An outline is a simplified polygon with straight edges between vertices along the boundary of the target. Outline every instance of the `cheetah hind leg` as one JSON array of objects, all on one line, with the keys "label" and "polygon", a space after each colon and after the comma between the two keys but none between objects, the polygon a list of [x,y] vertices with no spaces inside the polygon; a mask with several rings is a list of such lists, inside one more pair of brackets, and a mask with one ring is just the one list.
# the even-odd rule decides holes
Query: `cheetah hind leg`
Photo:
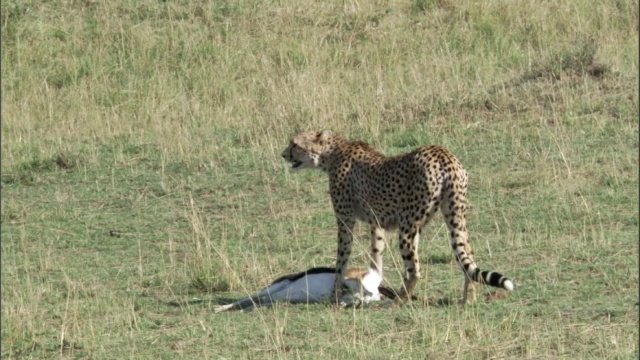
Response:
[{"label": "cheetah hind leg", "polygon": [[418,247],[420,236],[419,228],[409,225],[402,226],[402,223],[399,230],[400,236],[400,249],[406,273],[404,279],[403,286],[398,293],[398,301],[402,303],[409,302],[412,298],[412,293],[418,283],[420,276],[420,266],[418,256]]},{"label": "cheetah hind leg", "polygon": [[465,275],[465,280],[463,294],[462,304],[463,306],[467,304],[467,299],[469,304],[473,304],[475,302],[476,298],[476,288],[474,283],[470,278],[469,276]]}]

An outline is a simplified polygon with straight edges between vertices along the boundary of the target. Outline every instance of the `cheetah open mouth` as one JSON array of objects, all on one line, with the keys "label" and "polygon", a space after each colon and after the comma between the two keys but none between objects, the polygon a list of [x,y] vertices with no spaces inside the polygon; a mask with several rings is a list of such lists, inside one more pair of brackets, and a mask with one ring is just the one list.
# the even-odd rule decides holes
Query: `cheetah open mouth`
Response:
[{"label": "cheetah open mouth", "polygon": [[292,164],[292,169],[296,169],[303,165],[303,162],[299,161],[294,161]]}]

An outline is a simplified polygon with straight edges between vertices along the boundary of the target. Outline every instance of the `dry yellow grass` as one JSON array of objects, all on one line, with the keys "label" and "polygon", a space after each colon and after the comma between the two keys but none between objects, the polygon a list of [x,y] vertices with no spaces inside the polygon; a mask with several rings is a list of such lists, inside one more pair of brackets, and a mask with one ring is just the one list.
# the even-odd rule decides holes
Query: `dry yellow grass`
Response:
[{"label": "dry yellow grass", "polygon": [[[487,2],[434,0],[357,2],[233,1],[2,1],[2,358],[539,358],[638,358],[638,1]],[[324,176],[319,173],[290,174],[279,155],[293,133],[324,127],[351,138],[364,140],[392,155],[421,144],[440,143],[457,154],[471,175],[469,227],[479,264],[502,270],[516,281],[517,291],[503,298],[486,290],[476,306],[463,308],[453,304],[460,296],[461,275],[454,264],[439,217],[429,226],[420,246],[425,271],[417,292],[431,301],[395,309],[335,311],[329,306],[278,307],[247,314],[212,315],[212,304],[254,291],[281,274],[334,263],[335,227]],[[385,255],[387,282],[399,285],[397,242],[392,240]],[[357,228],[354,264],[366,264],[367,229]]]}]

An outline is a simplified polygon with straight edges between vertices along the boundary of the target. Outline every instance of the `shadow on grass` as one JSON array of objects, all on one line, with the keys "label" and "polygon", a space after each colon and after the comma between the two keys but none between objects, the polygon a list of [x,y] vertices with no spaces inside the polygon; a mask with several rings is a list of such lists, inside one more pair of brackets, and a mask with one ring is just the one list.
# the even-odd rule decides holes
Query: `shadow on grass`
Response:
[{"label": "shadow on grass", "polygon": [[[411,303],[416,304],[427,306],[441,307],[450,306],[458,303],[450,298],[438,298],[440,299],[425,297],[420,297],[412,293],[411,299]],[[381,286],[379,289],[381,294],[388,299],[394,299],[398,297],[398,296],[395,290],[388,287]]]},{"label": "shadow on grass", "polygon": [[[446,307],[460,305],[460,302],[447,297],[437,298],[420,297],[413,295],[410,303],[402,304],[395,304],[394,301],[387,298],[380,302],[370,303],[368,307],[370,309],[383,309],[400,307],[404,306],[431,307],[444,308]],[[214,306],[230,304],[236,302],[237,299],[222,297],[223,298],[209,299],[196,299],[181,301],[170,301],[164,303],[170,307],[183,309],[193,306]]]},{"label": "shadow on grass", "polygon": [[432,298],[428,299],[425,299],[422,301],[430,306],[437,307],[448,307],[454,305],[460,305],[460,301],[456,301],[450,298],[445,297],[443,298],[436,299]]}]

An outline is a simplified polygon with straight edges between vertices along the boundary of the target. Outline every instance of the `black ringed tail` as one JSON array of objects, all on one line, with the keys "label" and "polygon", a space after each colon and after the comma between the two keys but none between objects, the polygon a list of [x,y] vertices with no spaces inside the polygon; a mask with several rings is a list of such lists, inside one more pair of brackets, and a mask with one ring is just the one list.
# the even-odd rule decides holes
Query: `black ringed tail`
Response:
[{"label": "black ringed tail", "polygon": [[469,274],[470,278],[474,281],[495,287],[502,288],[511,291],[514,289],[514,285],[512,281],[505,276],[501,274],[496,272],[486,271],[482,271],[477,268]]}]

